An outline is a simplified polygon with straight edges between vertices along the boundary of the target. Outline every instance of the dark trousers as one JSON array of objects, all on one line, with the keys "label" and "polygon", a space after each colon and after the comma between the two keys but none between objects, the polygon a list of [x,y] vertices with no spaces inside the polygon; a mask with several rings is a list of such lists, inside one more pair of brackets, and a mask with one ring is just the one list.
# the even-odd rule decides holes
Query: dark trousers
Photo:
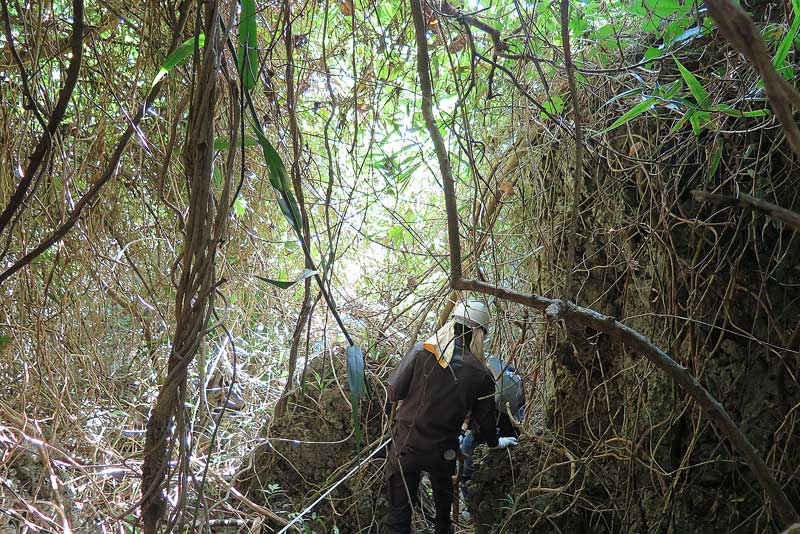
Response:
[{"label": "dark trousers", "polygon": [[410,534],[411,528],[412,506],[419,507],[418,492],[422,471],[428,472],[431,483],[436,511],[435,534],[451,534],[451,520],[450,516],[454,494],[452,476],[455,471],[455,460],[448,461],[437,458],[423,458],[413,454],[402,452],[397,456],[394,450],[389,453],[389,464],[387,476],[387,495],[389,506],[389,511],[386,522],[386,534]]}]

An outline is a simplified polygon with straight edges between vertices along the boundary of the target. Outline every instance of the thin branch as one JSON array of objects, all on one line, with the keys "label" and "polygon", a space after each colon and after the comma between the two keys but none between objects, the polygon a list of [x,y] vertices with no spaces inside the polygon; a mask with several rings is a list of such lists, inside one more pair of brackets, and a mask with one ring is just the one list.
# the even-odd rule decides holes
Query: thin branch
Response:
[{"label": "thin branch", "polygon": [[[697,403],[705,414],[730,441],[744,459],[770,498],[784,525],[800,522],[800,517],[763,460],[723,407],[698,381],[691,373],[646,337],[610,316],[557,299],[552,299],[537,295],[521,293],[484,282],[462,279],[460,251],[458,244],[451,241],[451,286],[455,289],[482,293],[544,311],[550,321],[563,319],[569,323],[581,325],[602,332],[619,341],[629,348],[641,354],[687,392]],[[440,162],[448,223],[448,235],[458,237],[458,219],[454,183],[450,169],[441,165],[449,163],[431,108],[432,92],[427,69],[428,64],[424,21],[419,0],[412,0],[411,4],[418,47],[418,65],[423,101],[423,113]]]},{"label": "thin branch", "polygon": [[[439,167],[442,174],[446,209],[448,214],[455,214],[457,210],[455,196],[454,181],[445,144],[435,120],[432,109],[433,95],[430,74],[430,70],[424,19],[420,0],[412,0],[411,6],[415,29],[415,34],[417,45],[417,64],[422,96],[422,112],[436,152]],[[452,218],[448,216],[448,238],[450,250],[451,285],[455,290],[454,283],[462,278],[462,269],[458,223],[457,215]]]},{"label": "thin branch", "polygon": [[[68,67],[65,81],[46,126],[29,160],[23,175],[15,191],[0,216],[0,234],[2,233],[18,209],[22,206],[25,196],[47,153],[52,145],[55,134],[65,115],[66,109],[77,84],[82,60],[84,23],[84,7],[83,0],[73,0],[73,18],[71,42],[72,58]],[[36,105],[29,92],[24,68],[20,61],[19,66],[23,83],[23,88],[37,117]],[[9,42],[15,57],[7,6],[4,0],[3,5],[3,13]]]},{"label": "thin branch", "polygon": [[[486,205],[482,213],[478,212],[472,215],[476,221],[480,221],[480,225],[485,233],[474,244],[471,255],[466,258],[465,267],[468,272],[473,265],[477,265],[478,260],[490,238],[490,233],[499,218],[501,209],[505,204],[501,201],[508,194],[501,190],[492,190],[487,184],[487,189],[481,197],[481,205]],[[518,148],[520,144],[514,144],[501,160],[505,163],[499,173],[514,188],[517,183],[517,176],[512,174],[519,164]],[[440,310],[436,325],[437,330],[446,323],[458,299],[458,292],[453,290]],[[499,165],[491,172],[490,176],[494,176],[498,173]]]},{"label": "thin branch", "polygon": [[721,195],[697,190],[693,190],[692,194],[696,200],[726,207],[731,206],[736,206],[747,209],[751,209],[763,212],[768,216],[783,223],[800,232],[800,214],[795,212],[778,206],[743,193],[740,193],[736,196]]},{"label": "thin branch", "polygon": [[575,164],[573,188],[573,197],[570,218],[569,234],[567,244],[567,260],[565,268],[565,280],[563,293],[565,301],[572,300],[576,297],[573,293],[573,273],[575,265],[575,252],[578,227],[578,218],[583,170],[583,145],[582,122],[576,82],[570,44],[569,17],[569,0],[561,0],[560,5],[562,43],[570,93],[573,104],[573,114],[575,137]]}]

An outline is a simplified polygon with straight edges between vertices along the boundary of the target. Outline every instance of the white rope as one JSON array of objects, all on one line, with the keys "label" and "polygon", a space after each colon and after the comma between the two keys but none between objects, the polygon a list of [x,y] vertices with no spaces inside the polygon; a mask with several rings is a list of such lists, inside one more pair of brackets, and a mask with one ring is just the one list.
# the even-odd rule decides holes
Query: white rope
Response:
[{"label": "white rope", "polygon": [[349,478],[371,459],[375,454],[386,446],[390,442],[392,438],[389,438],[371,452],[369,455],[334,484],[310,505],[294,518],[284,527],[277,534],[282,534],[288,531],[291,526],[300,520],[303,516],[309,512],[335,489],[336,487]]}]

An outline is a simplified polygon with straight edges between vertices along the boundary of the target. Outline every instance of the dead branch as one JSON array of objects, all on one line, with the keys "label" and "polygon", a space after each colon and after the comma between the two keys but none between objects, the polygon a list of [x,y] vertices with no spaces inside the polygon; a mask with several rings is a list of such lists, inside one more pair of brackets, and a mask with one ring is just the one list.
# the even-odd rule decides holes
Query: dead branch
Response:
[{"label": "dead branch", "polygon": [[608,335],[641,354],[686,391],[697,403],[709,419],[721,430],[748,464],[752,472],[767,493],[785,526],[800,521],[800,516],[758,453],[724,408],[697,380],[690,372],[640,333],[619,322],[614,318],[572,303],[532,294],[525,294],[483,282],[464,279],[461,270],[461,257],[454,181],[443,142],[432,111],[432,89],[430,79],[425,25],[419,0],[413,0],[411,4],[414,21],[417,46],[418,71],[422,94],[422,109],[437,155],[442,175],[447,215],[449,244],[451,259],[450,281],[453,289],[478,292],[514,302],[544,311],[549,321],[556,321],[562,319],[570,323],[588,327]]},{"label": "dead branch", "polygon": [[800,232],[800,214],[786,209],[743,193],[734,196],[715,194],[697,190],[693,190],[692,194],[696,200],[703,202],[707,202],[724,207],[735,206],[747,209],[751,209],[763,212],[768,216],[783,223],[788,226]]},{"label": "dead branch", "polygon": [[489,35],[497,52],[503,52],[508,50],[508,44],[502,39],[500,31],[478,19],[465,13],[446,2],[441,2],[441,9],[442,13],[455,18],[461,22],[477,28]]},{"label": "dead branch", "polygon": [[[17,50],[12,51],[11,48],[0,56],[0,68],[9,68],[13,65],[19,66],[29,65],[37,59],[41,62],[49,62],[61,57],[72,51],[72,36],[56,40],[47,50],[32,49],[23,49],[21,54]],[[106,32],[113,30],[120,23],[119,16],[115,16],[111,13],[105,13],[100,24],[96,25],[84,26],[82,41],[85,43],[98,36],[102,36]]]},{"label": "dead branch", "polygon": [[46,124],[36,101],[33,96],[29,83],[30,79],[29,75],[22,60],[17,51],[11,24],[10,14],[6,0],[1,1],[2,8],[4,31],[10,55],[19,70],[20,77],[23,96],[27,99],[27,103],[37,121],[42,128],[46,129]]}]

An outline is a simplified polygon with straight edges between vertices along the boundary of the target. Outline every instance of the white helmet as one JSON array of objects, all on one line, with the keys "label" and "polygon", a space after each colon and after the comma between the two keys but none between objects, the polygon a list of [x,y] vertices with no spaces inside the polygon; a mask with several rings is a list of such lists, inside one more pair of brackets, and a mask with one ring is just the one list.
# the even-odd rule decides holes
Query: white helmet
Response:
[{"label": "white helmet", "polygon": [[487,330],[491,318],[487,306],[481,302],[476,300],[471,300],[464,303],[460,302],[454,307],[453,317],[455,322],[472,328],[481,327]]}]

